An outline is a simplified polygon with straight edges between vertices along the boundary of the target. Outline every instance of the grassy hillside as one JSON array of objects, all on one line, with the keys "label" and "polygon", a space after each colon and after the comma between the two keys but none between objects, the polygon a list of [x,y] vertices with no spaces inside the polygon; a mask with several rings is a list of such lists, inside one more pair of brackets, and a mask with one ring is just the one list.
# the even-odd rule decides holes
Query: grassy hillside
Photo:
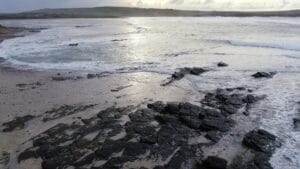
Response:
[{"label": "grassy hillside", "polygon": [[28,12],[19,13],[11,14],[0,14],[0,19],[29,19],[52,18],[104,18],[127,17],[145,17],[172,16],[181,16],[185,17],[190,16],[194,17],[209,16],[236,16],[240,17],[257,16],[261,16],[266,17],[270,16],[293,17],[300,17],[300,10],[283,11],[265,12],[236,12],[214,11],[190,11],[167,9],[150,9],[140,8],[118,7],[97,7],[95,8],[77,8],[55,9],[45,9]]}]

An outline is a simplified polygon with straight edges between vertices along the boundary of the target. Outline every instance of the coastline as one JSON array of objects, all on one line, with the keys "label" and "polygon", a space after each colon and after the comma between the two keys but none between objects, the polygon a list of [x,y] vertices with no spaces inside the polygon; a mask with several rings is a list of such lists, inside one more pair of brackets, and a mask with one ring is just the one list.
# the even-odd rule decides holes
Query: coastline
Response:
[{"label": "coastline", "polygon": [[[205,89],[201,92],[195,88],[191,88],[189,81],[183,78],[185,75],[194,77],[187,73],[186,69],[172,75],[180,77],[174,83],[167,86],[161,86],[162,82],[169,78],[169,75],[159,74],[148,72],[140,72],[113,74],[106,76],[99,74],[90,74],[78,72],[59,71],[20,70],[9,67],[1,67],[0,70],[0,104],[1,108],[0,117],[0,125],[10,121],[17,117],[22,117],[26,115],[31,115],[35,117],[24,124],[23,129],[16,129],[11,132],[0,132],[0,137],[5,139],[0,139],[0,148],[2,152],[8,152],[10,160],[6,165],[15,169],[28,168],[40,168],[44,157],[30,158],[18,163],[18,156],[32,146],[31,141],[49,129],[62,123],[76,128],[76,123],[88,128],[91,127],[88,122],[84,124],[84,119],[93,119],[100,116],[97,114],[107,108],[126,107],[133,105],[134,109],[130,113],[135,114],[136,109],[141,110],[156,101],[179,103],[184,103],[188,102],[198,106],[204,106],[200,101],[205,99],[209,93],[215,94],[219,88]],[[219,156],[225,159],[231,163],[237,154],[248,152],[244,154],[252,156],[249,149],[242,146],[242,141],[245,134],[258,126],[256,119],[252,119],[243,114],[244,106],[240,112],[229,116],[237,123],[230,131],[226,131],[220,141],[214,144],[202,134],[188,141],[192,144],[200,142],[203,153],[197,157]],[[234,93],[252,95],[256,97],[256,93],[248,92],[256,89],[242,87],[238,88],[229,88],[224,91],[224,96],[228,95],[227,90]],[[46,114],[53,109],[53,113],[70,110],[64,108],[66,105],[85,110],[68,115],[55,114],[60,118]],[[126,125],[120,128],[117,124],[111,128],[116,129],[116,133],[112,133],[111,138],[117,136],[122,138],[124,128],[128,129]],[[135,166],[144,164],[150,168],[156,166],[150,161],[138,161],[134,163],[127,163],[128,166]],[[136,118],[126,114],[117,114],[116,116],[121,118],[121,125]],[[147,119],[147,115],[143,117],[136,117],[138,121]],[[207,72],[211,77],[218,73],[218,72]],[[12,34],[6,38],[12,38],[17,36]],[[218,71],[222,72],[224,68],[218,68]],[[171,120],[175,120],[173,116],[168,116]],[[180,127],[186,128],[180,121]],[[174,156],[173,151],[165,153],[170,154]],[[137,124],[133,123],[133,127],[138,128]],[[259,115],[259,113],[250,111],[255,115]],[[90,108],[83,108],[90,105],[94,105]],[[84,136],[91,137],[90,133]],[[46,118],[55,119],[47,121]],[[187,129],[186,131],[196,134]],[[113,109],[112,112],[119,112]],[[172,123],[167,120],[167,124]],[[198,73],[201,79],[201,73]],[[180,150],[176,149],[175,153]],[[184,159],[177,160],[180,162]],[[57,133],[59,137],[61,133]],[[264,159],[261,161],[268,161]]]}]

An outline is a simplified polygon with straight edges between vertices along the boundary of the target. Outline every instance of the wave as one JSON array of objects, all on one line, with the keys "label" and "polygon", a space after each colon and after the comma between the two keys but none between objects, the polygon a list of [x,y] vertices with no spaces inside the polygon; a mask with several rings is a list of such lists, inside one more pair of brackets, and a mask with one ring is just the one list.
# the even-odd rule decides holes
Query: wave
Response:
[{"label": "wave", "polygon": [[209,40],[207,41],[221,43],[230,45],[240,47],[247,47],[264,48],[278,49],[283,50],[296,51],[300,51],[300,47],[299,43],[296,42],[292,44],[293,43],[274,43],[256,42],[251,42],[236,40]]},{"label": "wave", "polygon": [[[145,72],[149,72],[161,74],[168,74],[168,75],[172,73],[174,68],[170,67],[166,67],[156,62],[135,62],[131,64],[124,64],[96,62],[90,61],[83,61],[64,63],[47,63],[43,62],[37,63],[31,63],[22,61],[12,58],[7,58],[9,59],[4,59],[5,62],[8,66],[16,68],[22,70],[28,70],[32,69],[39,70],[51,70],[74,71],[91,72],[104,73],[108,73],[112,74],[119,73],[126,73]],[[0,59],[0,64],[1,62],[1,57]]]}]

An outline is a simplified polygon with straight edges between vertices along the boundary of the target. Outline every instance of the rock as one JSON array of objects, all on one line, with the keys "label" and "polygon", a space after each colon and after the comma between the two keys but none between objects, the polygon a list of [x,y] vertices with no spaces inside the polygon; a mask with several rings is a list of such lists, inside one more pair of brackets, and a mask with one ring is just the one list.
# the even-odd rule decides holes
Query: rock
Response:
[{"label": "rock", "polygon": [[26,122],[27,122],[33,119],[34,118],[36,117],[32,115],[25,115],[27,116],[17,117],[14,119],[8,122],[3,123],[2,126],[4,126],[3,132],[10,132],[17,128],[22,129],[24,128]]},{"label": "rock", "polygon": [[59,81],[74,80],[78,80],[83,78],[80,76],[53,76],[52,79],[54,81]]},{"label": "rock", "polygon": [[60,107],[56,108],[51,109],[53,110],[47,111],[44,114],[43,120],[44,122],[56,119],[70,115],[75,114],[75,113],[84,111],[95,106],[94,104],[89,104],[91,105],[64,105]]},{"label": "rock", "polygon": [[224,62],[220,62],[216,65],[219,67],[224,67],[228,66],[228,64]]},{"label": "rock", "polygon": [[188,126],[189,127],[193,129],[199,129],[201,125],[202,122],[198,119],[196,118],[194,118],[190,116],[181,116],[180,118],[181,122]]},{"label": "rock", "polygon": [[214,156],[208,156],[210,157],[206,157],[208,158],[204,160],[200,166],[201,166],[200,169],[226,169],[227,167],[227,161],[224,159]]},{"label": "rock", "polygon": [[87,74],[87,78],[89,79],[93,78],[96,78],[98,76],[95,74]]},{"label": "rock", "polygon": [[254,158],[252,162],[248,163],[247,169],[273,169],[273,168],[269,161],[270,161],[270,155],[263,153],[256,153]]},{"label": "rock", "polygon": [[69,46],[78,46],[80,44],[78,43],[71,43],[73,44],[69,44]]},{"label": "rock", "polygon": [[30,149],[28,149],[23,152],[19,154],[18,158],[18,162],[20,162],[24,160],[26,160],[32,158],[38,158],[38,154],[36,153],[37,152]]},{"label": "rock", "polygon": [[222,135],[220,132],[216,131],[210,131],[206,133],[205,137],[209,139],[214,142],[217,142],[221,139]]},{"label": "rock", "polygon": [[248,94],[243,100],[243,102],[252,104],[253,103],[254,103],[262,99],[261,97],[253,96],[255,95]]},{"label": "rock", "polygon": [[115,89],[111,89],[111,92],[118,92],[122,90],[130,87],[134,85],[125,85],[127,86],[122,86],[118,87]]},{"label": "rock", "polygon": [[243,145],[254,150],[265,153],[270,154],[274,153],[275,149],[281,147],[281,143],[277,140],[276,136],[275,136],[264,130],[260,129],[256,130],[253,130],[246,134],[243,140]]},{"label": "rock", "polygon": [[249,111],[245,111],[242,113],[246,116],[249,116],[250,114],[250,112]]},{"label": "rock", "polygon": [[257,78],[271,78],[277,73],[275,72],[258,72],[254,74],[253,73],[252,77]]},{"label": "rock", "polygon": [[200,129],[204,131],[210,131],[215,130],[223,132],[226,132],[230,130],[230,128],[234,126],[235,122],[233,120],[226,118],[208,118],[203,120],[200,126]]},{"label": "rock", "polygon": [[195,75],[199,75],[207,71],[208,70],[206,70],[202,68],[194,67],[196,68],[192,68],[190,71],[190,74]]},{"label": "rock", "polygon": [[155,111],[159,112],[163,112],[163,110],[164,110],[166,106],[163,102],[159,101],[155,102],[151,104],[148,104],[147,107],[154,110]]},{"label": "rock", "polygon": [[173,73],[169,79],[170,80],[165,83],[161,85],[164,86],[168,85],[177,80],[178,80],[182,79],[185,75],[189,74],[194,75],[199,75],[208,71],[209,70],[203,69],[205,68],[195,67],[191,68],[187,67],[183,68],[180,68],[179,71]]},{"label": "rock", "polygon": [[300,131],[300,118],[294,118],[293,121],[295,130]]},{"label": "rock", "polygon": [[42,169],[56,169],[59,165],[53,160],[44,160],[42,163]]},{"label": "rock", "polygon": [[135,157],[145,154],[148,148],[148,145],[143,143],[127,143],[125,146],[124,153],[123,151],[123,156],[128,157]]},{"label": "rock", "polygon": [[4,166],[2,167],[7,166],[8,162],[9,164],[10,158],[10,153],[9,153],[5,151],[3,151],[2,153],[1,151],[0,158],[0,167],[2,166]]}]

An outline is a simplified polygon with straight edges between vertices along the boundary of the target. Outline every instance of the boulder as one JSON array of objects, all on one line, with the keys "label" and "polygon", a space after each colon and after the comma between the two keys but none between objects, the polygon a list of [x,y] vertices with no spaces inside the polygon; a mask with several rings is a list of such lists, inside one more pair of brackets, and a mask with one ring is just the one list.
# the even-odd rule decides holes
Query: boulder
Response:
[{"label": "boulder", "polygon": [[271,78],[277,73],[275,72],[258,72],[254,74],[253,73],[252,77],[257,78]]},{"label": "boulder", "polygon": [[227,167],[227,162],[226,160],[219,157],[213,156],[209,156],[208,158],[203,161],[199,168],[202,169],[226,169]]},{"label": "boulder", "polygon": [[295,130],[300,131],[300,118],[294,118],[293,121]]},{"label": "boulder", "polygon": [[276,148],[281,147],[281,142],[277,140],[276,136],[264,130],[260,129],[256,130],[253,130],[246,134],[243,140],[243,145],[247,147],[257,151],[262,152],[269,154],[273,154]]},{"label": "boulder", "polygon": [[224,67],[228,66],[228,64],[224,62],[220,62],[216,65],[219,67]]}]

